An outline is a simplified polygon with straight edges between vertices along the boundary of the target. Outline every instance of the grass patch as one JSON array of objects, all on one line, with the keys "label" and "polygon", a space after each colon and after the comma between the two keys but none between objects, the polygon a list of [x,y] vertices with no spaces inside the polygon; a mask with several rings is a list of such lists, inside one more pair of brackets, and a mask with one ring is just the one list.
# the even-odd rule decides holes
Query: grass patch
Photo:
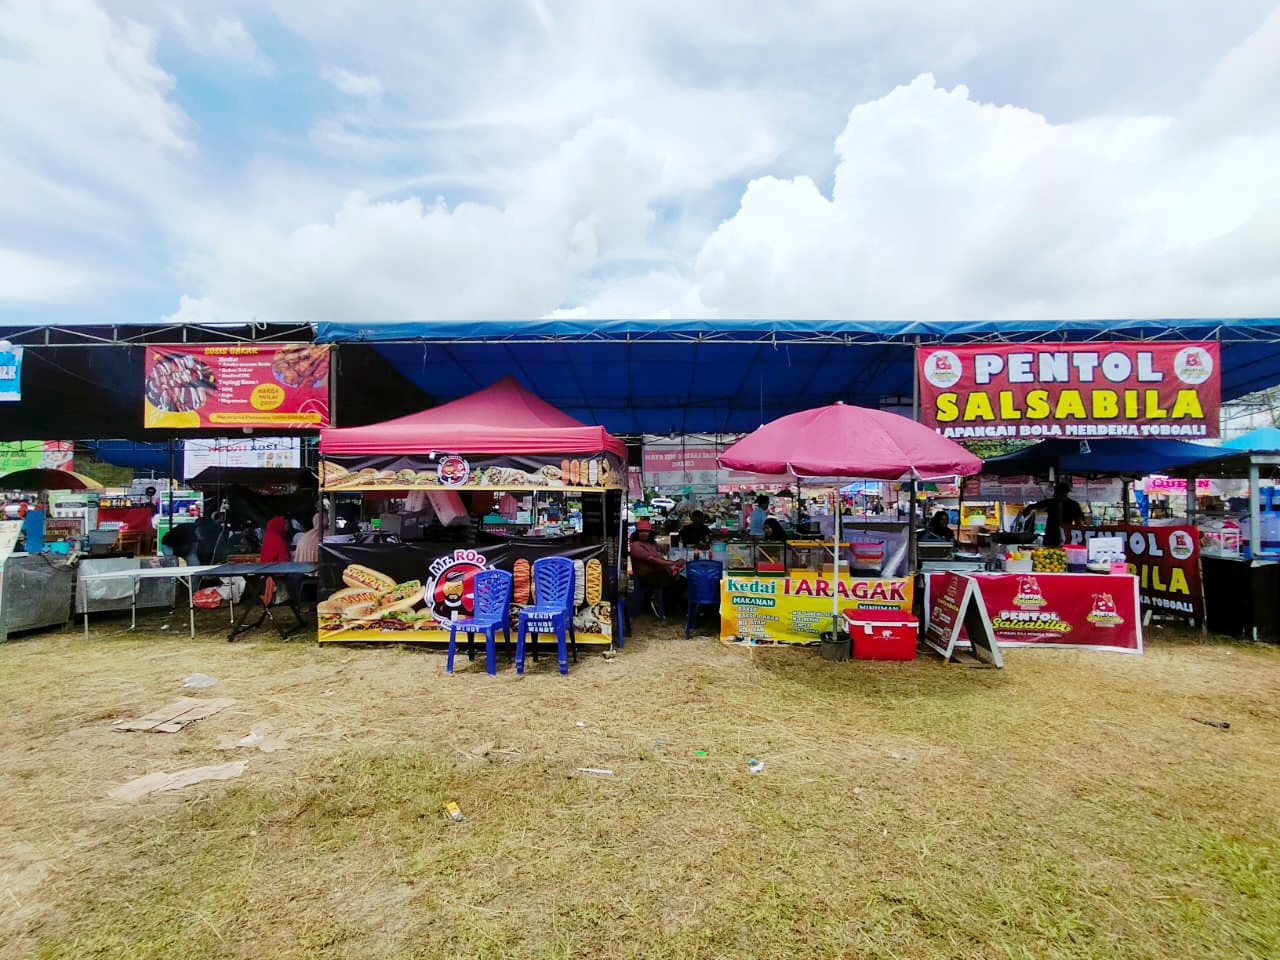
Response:
[{"label": "grass patch", "polygon": [[[1005,672],[947,667],[927,658],[909,664],[827,664],[810,651],[725,649],[712,642],[677,642],[655,628],[611,662],[590,656],[563,679],[545,662],[520,681],[504,663],[496,679],[475,668],[447,678],[439,655],[418,651],[266,643],[241,646],[167,636],[46,636],[0,647],[0,695],[10,716],[0,735],[0,865],[9,906],[0,915],[0,956],[53,958],[782,957],[1271,957],[1280,953],[1275,784],[1279,779],[1276,650],[1188,641],[1152,646],[1145,657],[1011,650]],[[141,774],[227,760],[218,741],[269,720],[290,746],[274,754],[232,753],[250,762],[243,777],[123,804],[105,798],[111,787]],[[114,734],[110,721],[171,699],[182,676],[199,670],[221,678],[213,693],[237,699],[236,706],[174,735]],[[1229,732],[1194,723],[1200,713],[1233,721]],[[455,824],[441,814],[447,800],[459,802],[467,819]],[[612,777],[581,776],[577,767],[611,768]],[[763,775],[746,773],[747,756],[765,760]]]}]

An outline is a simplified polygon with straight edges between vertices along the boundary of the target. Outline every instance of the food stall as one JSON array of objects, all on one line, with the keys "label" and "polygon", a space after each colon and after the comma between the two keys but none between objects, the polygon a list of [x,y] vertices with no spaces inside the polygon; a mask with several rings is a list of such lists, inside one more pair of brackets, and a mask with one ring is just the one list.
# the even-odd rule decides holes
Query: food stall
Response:
[{"label": "food stall", "polygon": [[[984,549],[987,571],[973,576],[990,617],[995,640],[1003,646],[1044,645],[1141,652],[1143,619],[1147,613],[1202,620],[1204,607],[1200,592],[1200,563],[1194,531],[1184,525],[1097,524],[1101,509],[1086,512],[1095,522],[1069,529],[1062,549],[1041,547],[1042,530],[992,532]],[[982,475],[966,483],[965,495],[1020,505],[1050,498],[1055,481],[1071,480],[1073,498],[1095,506],[1121,498],[1120,480],[1202,461],[1213,454],[1212,448],[1175,440],[1102,439],[1089,442],[1051,440],[984,462]],[[958,592],[951,580],[941,573],[929,573],[924,583],[924,610],[928,621],[940,597]]]},{"label": "food stall", "polygon": [[613,644],[618,629],[617,592],[621,563],[625,446],[600,427],[586,425],[544,402],[509,376],[476,393],[419,413],[369,426],[322,430],[320,439],[322,492],[335,503],[355,497],[361,510],[357,533],[323,539],[318,613],[320,641],[447,642],[450,620],[471,615],[475,573],[496,566],[513,573],[515,606],[529,604],[532,563],[542,556],[567,556],[576,562],[575,624],[579,644]]},{"label": "food stall", "polygon": [[1201,478],[1248,481],[1248,497],[1229,499],[1222,509],[1189,517],[1199,535],[1206,627],[1216,633],[1270,642],[1280,642],[1280,428],[1262,427],[1223,443],[1220,447],[1208,450],[1210,458],[1164,472],[1185,478],[1189,486]]},{"label": "food stall", "polygon": [[[721,584],[721,639],[726,642],[767,643],[812,643],[825,633],[834,638],[846,622],[854,625],[859,611],[896,611],[909,620],[914,598],[914,541],[907,537],[908,562],[900,577],[855,575],[885,569],[884,544],[842,537],[842,520],[837,510],[831,543],[775,545],[760,541],[730,560]],[[901,415],[839,403],[783,417],[764,426],[727,449],[719,458],[723,467],[781,477],[810,485],[843,483],[862,479],[916,482],[927,479],[976,473],[982,462],[960,445]],[[862,657],[856,635],[852,655]],[[907,643],[914,656],[913,638]]]}]

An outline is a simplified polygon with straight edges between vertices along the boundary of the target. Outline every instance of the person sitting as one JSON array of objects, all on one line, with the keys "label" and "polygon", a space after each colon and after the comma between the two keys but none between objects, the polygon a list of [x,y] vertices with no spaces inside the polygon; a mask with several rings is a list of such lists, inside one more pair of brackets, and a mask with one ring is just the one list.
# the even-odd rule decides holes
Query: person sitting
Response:
[{"label": "person sitting", "polygon": [[674,581],[682,564],[667,559],[652,538],[652,525],[648,519],[638,519],[636,523],[636,530],[632,537],[629,552],[636,581],[650,590],[650,606],[655,616],[662,616],[658,601],[659,591],[665,592]]},{"label": "person sitting", "polygon": [[952,543],[955,539],[955,535],[948,523],[949,518],[946,510],[939,510],[934,512],[919,539],[934,541],[947,541]]},{"label": "person sitting", "polygon": [[774,541],[785,542],[787,538],[784,528],[776,518],[770,517],[764,521],[763,530],[763,539],[770,541]]},{"label": "person sitting", "polygon": [[705,548],[710,547],[711,532],[706,522],[706,515],[701,510],[694,510],[690,515],[690,522],[682,528],[679,535],[681,544],[686,547]]}]

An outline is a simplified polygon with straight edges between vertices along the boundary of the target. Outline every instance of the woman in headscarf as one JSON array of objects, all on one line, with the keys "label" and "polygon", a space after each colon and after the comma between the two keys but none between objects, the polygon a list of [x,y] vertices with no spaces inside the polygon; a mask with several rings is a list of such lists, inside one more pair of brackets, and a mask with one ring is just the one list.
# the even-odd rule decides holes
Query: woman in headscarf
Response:
[{"label": "woman in headscarf", "polygon": [[318,513],[313,516],[311,528],[302,534],[296,543],[294,561],[301,563],[318,563],[320,559],[321,527],[321,517]]}]

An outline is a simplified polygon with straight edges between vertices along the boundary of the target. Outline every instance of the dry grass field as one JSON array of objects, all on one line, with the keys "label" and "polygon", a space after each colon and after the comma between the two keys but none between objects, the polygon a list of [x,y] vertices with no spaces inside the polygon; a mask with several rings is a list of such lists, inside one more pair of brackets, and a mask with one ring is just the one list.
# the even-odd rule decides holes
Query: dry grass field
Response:
[{"label": "dry grass field", "polygon": [[[829,957],[1158,958],[1280,957],[1280,651],[1152,631],[1144,657],[1034,649],[1009,651],[1004,672],[945,665],[933,657],[906,663],[825,663],[811,650],[729,648],[642,620],[638,638],[611,661],[593,653],[562,679],[549,659],[520,679],[505,661],[492,679],[478,663],[447,677],[442,653],[400,648],[224,641],[216,615],[205,613],[195,642],[151,616],[136,635],[104,617],[87,642],[79,633],[40,634],[0,646],[0,957],[60,958]],[[175,733],[119,733],[111,725],[182,696],[181,679],[198,671],[219,679],[199,696],[235,698],[235,705]],[[107,794],[134,777],[244,759],[243,775],[125,802]],[[229,746],[254,728],[281,749]],[[452,823],[441,811],[453,799],[467,819]],[[746,772],[748,757],[765,761],[759,776]],[[611,769],[612,777],[578,773],[579,767]],[[1227,731],[1193,718],[1229,721]]]}]

